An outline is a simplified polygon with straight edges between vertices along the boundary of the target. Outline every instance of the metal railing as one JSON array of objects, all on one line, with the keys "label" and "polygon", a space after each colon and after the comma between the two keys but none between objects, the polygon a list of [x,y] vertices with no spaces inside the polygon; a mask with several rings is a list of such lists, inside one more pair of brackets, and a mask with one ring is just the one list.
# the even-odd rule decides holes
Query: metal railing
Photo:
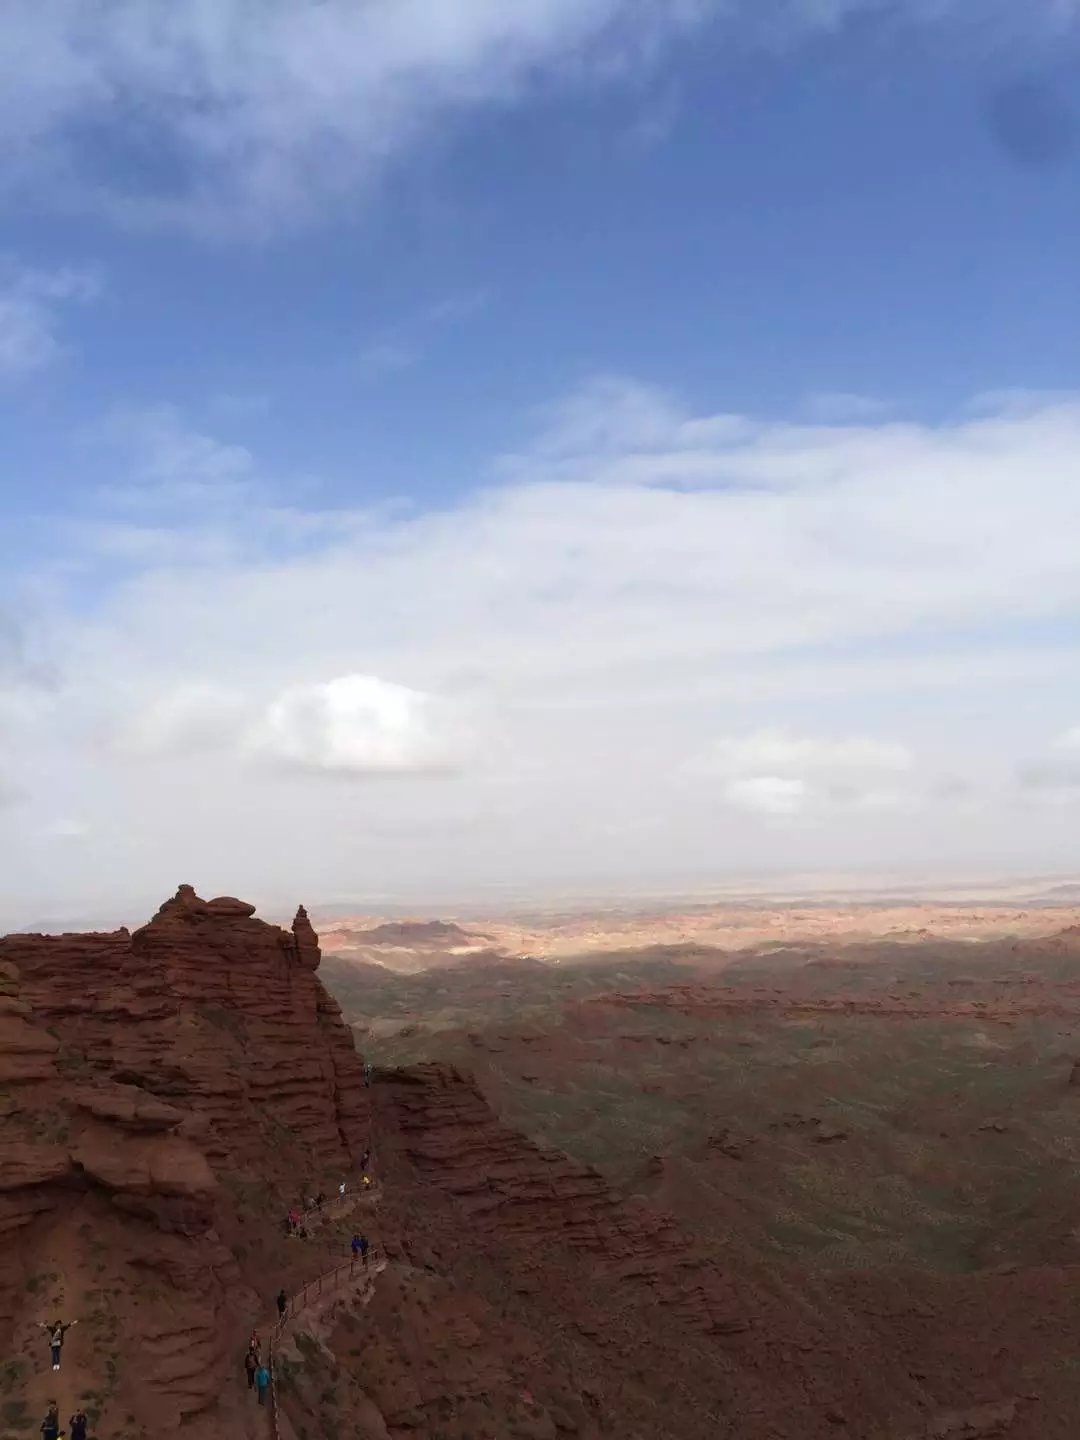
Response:
[{"label": "metal railing", "polygon": [[340,1277],[347,1272],[350,1276],[365,1275],[373,1278],[376,1253],[376,1247],[370,1244],[366,1259],[351,1257],[307,1283],[293,1296],[289,1298],[286,1310],[271,1327],[268,1343],[268,1367],[270,1375],[271,1409],[271,1429],[274,1440],[280,1440],[280,1429],[277,1385],[274,1362],[274,1340],[280,1340],[287,1326],[301,1315],[304,1310],[321,1296],[335,1289]]},{"label": "metal railing", "polygon": [[297,1212],[299,1216],[299,1224],[305,1224],[308,1220],[317,1218],[323,1220],[342,1218],[351,1211],[358,1200],[374,1198],[378,1190],[377,1182],[373,1180],[367,1185],[358,1185],[346,1190],[344,1195],[336,1192],[324,1200],[322,1204],[313,1204]]}]

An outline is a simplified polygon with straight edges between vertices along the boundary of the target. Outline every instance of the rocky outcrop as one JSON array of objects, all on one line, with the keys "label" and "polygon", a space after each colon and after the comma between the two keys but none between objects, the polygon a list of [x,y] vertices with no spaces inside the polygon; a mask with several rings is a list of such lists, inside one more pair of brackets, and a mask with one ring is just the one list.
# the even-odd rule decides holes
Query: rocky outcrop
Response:
[{"label": "rocky outcrop", "polygon": [[[310,1169],[348,1166],[366,1144],[366,1108],[361,1064],[337,1006],[318,982],[319,942],[302,907],[290,933],[254,918],[253,906],[229,897],[205,901],[183,885],[145,928],[102,935],[10,936],[0,941],[0,962],[18,974],[26,1014],[0,1016],[0,1071],[18,1069],[30,1078],[43,1078],[60,1046],[100,1082],[90,1112],[128,1127],[185,1120],[215,1165],[241,1167],[281,1147],[274,1139],[284,1127],[311,1152]],[[120,1082],[127,1090],[101,1092],[101,1082]],[[80,1088],[80,1106],[87,1108],[86,1089]]]},{"label": "rocky outcrop", "polygon": [[[254,1259],[280,1234],[280,1217],[290,1203],[353,1173],[371,1138],[363,1066],[337,1006],[318,981],[319,941],[302,907],[289,931],[261,921],[251,905],[228,896],[206,901],[183,885],[145,927],[103,934],[13,935],[0,939],[0,1234],[9,1240],[0,1263],[0,1314],[19,1317],[0,1329],[5,1352],[35,1354],[34,1320],[42,1318],[22,1298],[48,1279],[57,1313],[83,1313],[108,1280],[114,1310],[138,1315],[140,1354],[149,1368],[125,1399],[133,1409],[153,1399],[152,1429],[197,1428],[198,1414],[218,1404],[236,1338],[262,1310],[261,1290],[280,1281]],[[100,1356],[78,1383],[101,1391]],[[234,1253],[253,1255],[247,1281],[238,1271]],[[223,1243],[223,1236],[238,1236],[236,1253]]]}]

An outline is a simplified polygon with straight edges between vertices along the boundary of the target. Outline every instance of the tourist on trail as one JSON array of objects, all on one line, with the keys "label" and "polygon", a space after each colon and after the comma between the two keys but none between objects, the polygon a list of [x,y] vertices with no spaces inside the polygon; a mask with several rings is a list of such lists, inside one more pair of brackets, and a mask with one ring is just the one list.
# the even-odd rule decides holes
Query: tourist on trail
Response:
[{"label": "tourist on trail", "polygon": [[261,1358],[261,1344],[258,1336],[257,1331],[253,1330],[249,1342],[249,1353],[254,1355],[258,1362]]},{"label": "tourist on trail", "polygon": [[287,1296],[283,1287],[277,1295],[276,1300],[279,1317],[283,1319],[285,1317],[287,1306]]},{"label": "tourist on trail", "polygon": [[255,1377],[258,1400],[259,1405],[265,1404],[266,1395],[270,1382],[270,1374],[265,1365],[260,1364]]},{"label": "tourist on trail", "polygon": [[360,1236],[354,1233],[351,1240],[351,1245],[352,1259],[354,1263],[359,1255],[361,1248],[361,1243]]},{"label": "tourist on trail", "polygon": [[87,1440],[88,1418],[84,1409],[80,1408],[70,1418],[69,1422],[70,1434],[70,1440]]},{"label": "tourist on trail", "polygon": [[301,1218],[300,1210],[294,1207],[289,1213],[288,1217],[292,1232],[296,1233],[299,1229]]},{"label": "tourist on trail", "polygon": [[58,1404],[54,1400],[49,1402],[49,1408],[46,1416],[40,1427],[42,1440],[57,1440],[61,1433],[59,1423]]},{"label": "tourist on trail", "polygon": [[369,1169],[370,1151],[366,1149],[363,1153],[360,1162],[360,1168],[361,1172],[365,1172]]},{"label": "tourist on trail", "polygon": [[368,1263],[369,1242],[365,1236],[359,1236],[359,1247],[362,1259],[365,1267]]},{"label": "tourist on trail", "polygon": [[45,1329],[48,1333],[53,1371],[59,1371],[61,1367],[61,1353],[66,1331],[79,1322],[75,1320],[65,1323],[57,1320],[51,1323],[38,1322],[38,1327]]},{"label": "tourist on trail", "polygon": [[338,1188],[339,1197],[342,1198],[346,1195],[346,1181],[341,1181]]},{"label": "tourist on trail", "polygon": [[247,1376],[249,1390],[254,1388],[255,1378],[255,1374],[259,1366],[259,1358],[250,1347],[245,1357],[244,1365]]},{"label": "tourist on trail", "polygon": [[316,1208],[321,1208],[326,1203],[327,1197],[324,1191],[320,1190],[315,1201]]}]

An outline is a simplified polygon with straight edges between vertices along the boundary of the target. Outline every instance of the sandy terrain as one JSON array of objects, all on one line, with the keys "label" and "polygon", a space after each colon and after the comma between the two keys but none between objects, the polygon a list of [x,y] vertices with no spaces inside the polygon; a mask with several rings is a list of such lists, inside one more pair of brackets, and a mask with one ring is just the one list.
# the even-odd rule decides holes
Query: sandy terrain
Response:
[{"label": "sandy terrain", "polygon": [[1011,935],[1028,937],[1051,933],[1080,922],[1080,905],[941,902],[889,903],[867,901],[838,904],[723,903],[686,909],[664,908],[636,912],[620,910],[509,917],[454,917],[454,925],[433,927],[425,920],[389,922],[385,916],[361,915],[318,924],[325,953],[360,959],[394,970],[414,971],[445,966],[485,952],[555,961],[656,947],[691,946],[730,951],[755,946],[809,941],[922,940],[933,938],[976,941]]}]

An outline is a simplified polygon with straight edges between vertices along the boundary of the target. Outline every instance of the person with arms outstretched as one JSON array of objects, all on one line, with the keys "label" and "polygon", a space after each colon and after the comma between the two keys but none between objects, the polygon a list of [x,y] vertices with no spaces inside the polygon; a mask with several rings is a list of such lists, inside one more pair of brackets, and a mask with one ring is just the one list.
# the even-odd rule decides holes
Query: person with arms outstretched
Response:
[{"label": "person with arms outstretched", "polygon": [[57,1320],[50,1323],[38,1322],[38,1327],[46,1330],[48,1334],[53,1372],[61,1369],[61,1353],[66,1331],[78,1323],[78,1319],[65,1323]]}]

